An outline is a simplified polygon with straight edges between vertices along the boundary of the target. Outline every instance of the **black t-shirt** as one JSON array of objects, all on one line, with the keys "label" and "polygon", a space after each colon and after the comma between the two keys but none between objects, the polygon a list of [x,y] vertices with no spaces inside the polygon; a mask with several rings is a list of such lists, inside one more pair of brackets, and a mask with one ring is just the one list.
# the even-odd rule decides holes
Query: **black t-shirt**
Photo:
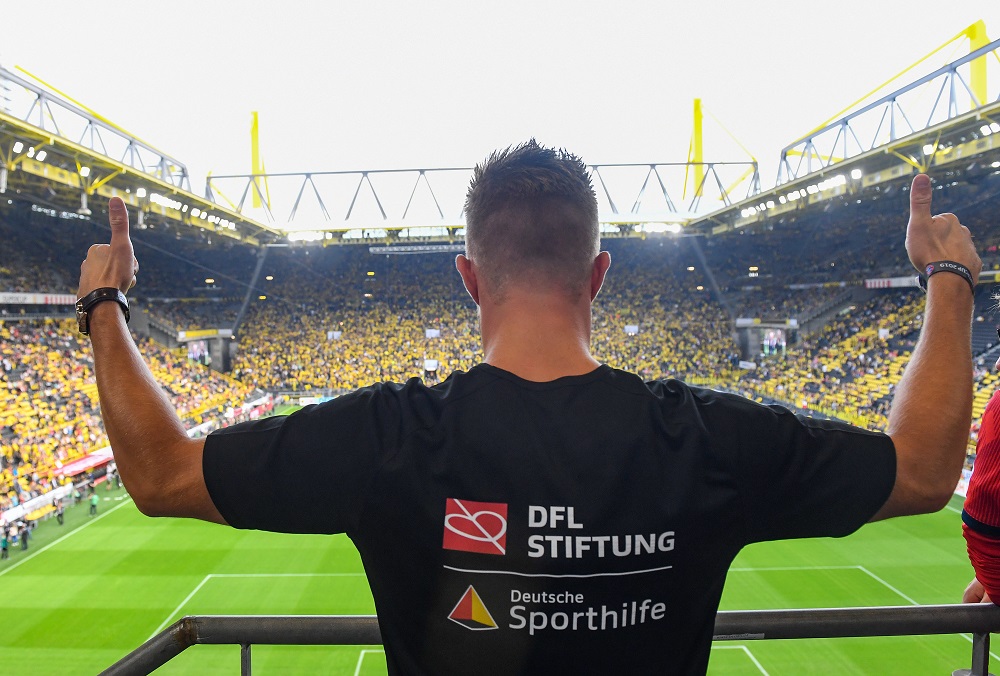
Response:
[{"label": "black t-shirt", "polygon": [[895,479],[895,452],[889,437],[840,424],[799,418],[788,411],[671,380],[644,383],[635,375],[603,366],[586,375],[535,384],[484,363],[431,389],[414,379],[404,384],[379,384],[293,414],[230,427],[207,437],[203,467],[211,497],[226,520],[235,527],[302,533],[347,533],[360,551],[375,600],[390,674],[650,673],[691,674],[706,671],[715,615],[729,565],[744,544],[772,539],[846,535],[864,524],[887,500]]}]

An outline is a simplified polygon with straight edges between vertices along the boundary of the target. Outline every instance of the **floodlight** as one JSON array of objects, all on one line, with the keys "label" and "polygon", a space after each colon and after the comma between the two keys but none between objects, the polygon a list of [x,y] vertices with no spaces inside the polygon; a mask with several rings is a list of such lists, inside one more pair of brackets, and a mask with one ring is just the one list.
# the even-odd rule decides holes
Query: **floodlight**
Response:
[{"label": "floodlight", "polygon": [[989,124],[991,131],[994,133],[1000,133],[1000,123],[994,122],[993,122]]},{"label": "floodlight", "polygon": [[90,167],[85,166],[81,166],[79,170],[79,175],[84,178],[90,177],[89,176],[91,171]]},{"label": "floodlight", "polygon": [[268,275],[265,277],[266,281],[273,281],[274,277],[272,275]]},{"label": "floodlight", "polygon": [[34,147],[29,147],[27,154],[28,158],[33,158],[35,153],[35,151]]},{"label": "floodlight", "polygon": [[988,136],[992,134],[992,130],[988,124],[985,124],[980,127],[980,133],[984,136]]},{"label": "floodlight", "polygon": [[39,162],[43,162],[47,156],[47,152],[43,150],[37,154],[36,158]]},{"label": "floodlight", "polygon": [[862,178],[863,174],[862,169],[856,168],[851,171],[851,179],[858,180]]},{"label": "floodlight", "polygon": [[702,291],[704,290],[704,286],[702,285],[698,285],[695,290]]},{"label": "floodlight", "polygon": [[215,279],[213,278],[206,278],[205,280],[205,284],[213,284],[215,283]]},{"label": "floodlight", "polygon": [[196,218],[200,215],[201,211],[197,208],[193,208],[191,211],[191,215]]},{"label": "floodlight", "polygon": [[934,153],[935,147],[933,144],[925,144],[922,149],[924,155],[930,155]]},{"label": "floodlight", "polygon": [[24,144],[22,142],[18,141],[16,141],[12,149],[14,153],[20,153],[22,152],[24,148]]},{"label": "floodlight", "polygon": [[689,266],[686,268],[688,272],[696,270],[694,266]]},{"label": "floodlight", "polygon": [[136,195],[138,198],[142,198],[146,197],[147,193],[146,189],[142,187],[141,187],[136,190]]}]

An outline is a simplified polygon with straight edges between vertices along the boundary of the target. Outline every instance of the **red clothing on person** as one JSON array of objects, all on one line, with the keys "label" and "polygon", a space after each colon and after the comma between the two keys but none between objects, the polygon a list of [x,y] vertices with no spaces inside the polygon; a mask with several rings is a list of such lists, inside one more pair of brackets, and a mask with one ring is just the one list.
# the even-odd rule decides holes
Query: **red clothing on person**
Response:
[{"label": "red clothing on person", "polygon": [[986,407],[981,424],[977,445],[975,466],[969,485],[963,511],[963,533],[967,542],[968,553],[977,577],[992,599],[1000,599],[1000,389],[991,398]]}]

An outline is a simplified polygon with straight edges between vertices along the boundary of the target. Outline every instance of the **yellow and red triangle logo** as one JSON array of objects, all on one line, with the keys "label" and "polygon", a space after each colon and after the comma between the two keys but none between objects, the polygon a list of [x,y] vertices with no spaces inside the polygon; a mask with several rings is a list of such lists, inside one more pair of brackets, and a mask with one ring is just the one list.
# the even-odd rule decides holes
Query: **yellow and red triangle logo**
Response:
[{"label": "yellow and red triangle logo", "polygon": [[448,616],[449,619],[470,630],[490,630],[499,628],[473,586],[470,585]]}]

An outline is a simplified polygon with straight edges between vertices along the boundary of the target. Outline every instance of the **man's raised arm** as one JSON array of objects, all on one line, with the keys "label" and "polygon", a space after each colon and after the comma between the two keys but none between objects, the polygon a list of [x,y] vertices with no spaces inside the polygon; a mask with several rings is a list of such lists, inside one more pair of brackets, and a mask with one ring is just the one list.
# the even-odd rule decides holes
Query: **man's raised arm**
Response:
[{"label": "man's raised arm", "polygon": [[[172,405],[156,381],[132,340],[122,309],[117,302],[100,302],[90,308],[88,318],[102,416],[121,477],[141,512],[153,516],[181,516],[225,523],[208,494],[202,470],[203,440],[190,440]],[[94,244],[82,265],[78,298],[82,298],[95,289],[109,288],[127,292],[134,284],[138,266],[129,236],[128,212],[123,201],[116,197],[109,201],[109,217],[112,231],[110,245]]]},{"label": "man's raised arm", "polygon": [[[928,176],[921,174],[914,178],[910,193],[910,218],[907,226],[906,247],[911,262],[921,274],[927,273],[929,265],[945,262],[941,271],[927,278],[927,297],[923,328],[915,350],[896,389],[887,430],[895,446],[897,457],[896,481],[889,499],[872,520],[939,510],[948,502],[959,478],[965,457],[971,419],[972,390],[971,325],[974,286],[982,266],[968,229],[952,214],[931,215],[932,188]],[[971,280],[950,270],[967,269]]]}]

